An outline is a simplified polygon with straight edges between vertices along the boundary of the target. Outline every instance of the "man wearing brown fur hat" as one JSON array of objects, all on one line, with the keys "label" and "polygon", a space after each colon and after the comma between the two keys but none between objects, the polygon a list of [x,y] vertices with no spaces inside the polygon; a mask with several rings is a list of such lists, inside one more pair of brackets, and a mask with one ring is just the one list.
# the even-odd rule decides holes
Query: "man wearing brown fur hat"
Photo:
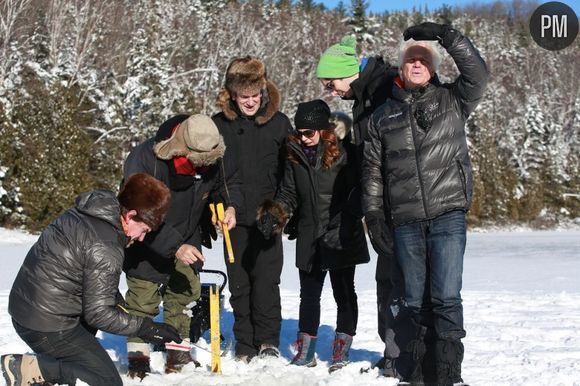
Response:
[{"label": "man wearing brown fur hat", "polygon": [[[128,287],[126,299],[129,312],[136,315],[153,317],[159,313],[159,306],[162,300],[164,305],[164,320],[178,329],[183,341],[180,345],[175,341],[166,345],[167,357],[165,372],[169,373],[180,371],[183,366],[191,362],[189,334],[190,318],[187,314],[190,304],[200,298],[200,284],[197,269],[203,264],[204,258],[201,252],[202,237],[201,229],[209,201],[224,202],[226,208],[224,221],[231,230],[236,224],[236,211],[240,209],[241,197],[235,164],[225,155],[224,141],[212,119],[203,115],[178,115],[162,123],[155,137],[147,140],[132,150],[124,165],[124,176],[137,172],[145,172],[166,183],[172,193],[172,204],[165,223],[159,230],[146,237],[143,242],[127,250],[125,265]],[[139,338],[130,338],[128,342],[129,376],[142,378],[150,372],[149,345]]]},{"label": "man wearing brown fur hat", "polygon": [[236,357],[246,362],[256,355],[267,356],[279,356],[278,346],[281,323],[281,311],[279,286],[283,260],[282,240],[279,235],[266,241],[256,227],[257,206],[265,200],[273,198],[283,173],[285,140],[292,129],[289,118],[280,112],[280,95],[278,89],[267,77],[265,64],[259,59],[248,56],[232,60],[226,71],[225,84],[218,96],[217,104],[221,112],[212,117],[224,138],[228,150],[237,158],[245,204],[237,214],[237,228],[230,233],[236,257],[235,264],[226,264],[229,278],[230,299],[235,319],[233,328],[236,341]]},{"label": "man wearing brown fur hat", "polygon": [[46,228],[28,253],[11,289],[8,308],[16,332],[37,355],[6,354],[1,357],[2,371],[7,385],[75,384],[80,379],[84,384],[122,386],[123,382],[111,358],[95,337],[97,329],[120,335],[137,336],[146,341],[158,344],[180,339],[177,330],[168,324],[154,322],[150,319],[127,314],[118,304],[118,286],[124,258],[124,248],[138,241],[143,241],[146,234],[157,229],[163,222],[171,201],[171,194],[163,183],[146,174],[136,174],[129,177],[118,196],[107,190],[97,190],[79,195],[73,208],[66,211]]}]

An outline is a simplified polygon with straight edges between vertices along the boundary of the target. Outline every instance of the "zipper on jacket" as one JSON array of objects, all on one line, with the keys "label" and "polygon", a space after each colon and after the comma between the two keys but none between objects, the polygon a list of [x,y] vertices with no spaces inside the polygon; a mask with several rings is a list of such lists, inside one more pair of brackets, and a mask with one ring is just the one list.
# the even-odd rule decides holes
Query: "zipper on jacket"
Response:
[{"label": "zipper on jacket", "polygon": [[458,158],[455,161],[459,171],[460,175],[460,181],[462,185],[462,188],[466,202],[468,202],[467,185],[467,180],[466,175],[461,162]]},{"label": "zipper on jacket", "polygon": [[413,122],[413,109],[414,99],[409,105],[409,118],[414,147],[414,151],[416,163],[418,179],[421,191],[421,199],[426,218],[430,217],[427,207],[426,202],[424,185],[422,177],[421,172],[419,157],[417,146],[416,133],[416,128]]}]

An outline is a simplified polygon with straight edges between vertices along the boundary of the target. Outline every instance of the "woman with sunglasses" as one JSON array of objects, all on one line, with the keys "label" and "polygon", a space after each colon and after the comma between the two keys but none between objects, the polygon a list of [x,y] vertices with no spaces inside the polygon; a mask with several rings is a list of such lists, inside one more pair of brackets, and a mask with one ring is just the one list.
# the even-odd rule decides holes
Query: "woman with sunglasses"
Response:
[{"label": "woman with sunglasses", "polygon": [[295,365],[311,367],[316,365],[315,350],[320,319],[320,298],[327,271],[329,271],[333,293],[337,306],[337,321],[330,372],[340,369],[348,363],[348,354],[357,325],[358,313],[357,298],[354,286],[355,265],[368,262],[369,256],[361,218],[359,189],[355,163],[353,162],[354,150],[349,148],[350,143],[339,141],[334,131],[334,124],[329,121],[331,109],[321,99],[299,104],[295,118],[296,132],[288,139],[288,155],[284,177],[274,200],[264,202],[258,210],[258,227],[266,238],[281,232],[288,217],[293,214],[297,221],[296,265],[299,269],[300,285],[299,331],[296,344],[297,352],[292,361]]}]

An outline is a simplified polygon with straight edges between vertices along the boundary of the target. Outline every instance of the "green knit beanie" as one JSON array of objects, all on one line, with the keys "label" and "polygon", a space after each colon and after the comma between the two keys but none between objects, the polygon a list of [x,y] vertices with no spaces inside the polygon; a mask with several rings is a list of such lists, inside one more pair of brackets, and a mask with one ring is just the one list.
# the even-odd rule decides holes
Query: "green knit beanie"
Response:
[{"label": "green knit beanie", "polygon": [[352,36],[346,36],[337,44],[333,45],[326,50],[321,56],[316,71],[317,78],[327,78],[332,79],[349,77],[359,72],[359,64],[356,55],[356,39]]}]

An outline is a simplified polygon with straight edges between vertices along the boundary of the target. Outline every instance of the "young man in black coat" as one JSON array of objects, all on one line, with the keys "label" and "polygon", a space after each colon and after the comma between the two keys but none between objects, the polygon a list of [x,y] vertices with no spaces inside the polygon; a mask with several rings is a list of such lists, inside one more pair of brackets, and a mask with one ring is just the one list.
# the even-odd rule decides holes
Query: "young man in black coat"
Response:
[{"label": "young man in black coat", "polygon": [[[138,172],[144,172],[164,182],[172,193],[172,202],[165,223],[159,230],[147,236],[141,244],[128,249],[124,268],[126,273],[128,290],[126,298],[129,312],[136,315],[153,317],[159,313],[159,305],[163,299],[164,320],[177,328],[183,340],[182,345],[174,342],[167,345],[166,373],[180,371],[184,365],[191,363],[189,332],[190,326],[189,305],[199,298],[201,289],[196,267],[201,267],[204,260],[201,250],[201,240],[200,227],[209,201],[224,202],[226,207],[224,221],[230,229],[236,225],[236,212],[240,207],[241,199],[237,169],[233,160],[224,154],[225,146],[223,139],[211,118],[203,115],[177,115],[163,123],[154,137],[147,140],[133,149],[125,161],[124,170],[125,176]],[[129,376],[142,378],[150,371],[149,358],[149,345],[136,337],[128,339]]]},{"label": "young man in black coat", "polygon": [[280,110],[280,95],[278,89],[267,77],[264,63],[259,59],[248,56],[232,60],[226,71],[225,84],[218,96],[217,105],[222,111],[212,117],[224,137],[228,153],[237,160],[241,180],[244,205],[237,213],[237,228],[230,233],[234,252],[236,258],[233,264],[226,262],[229,280],[230,300],[235,317],[233,329],[236,340],[235,354],[240,360],[247,361],[258,354],[278,356],[279,337],[281,325],[281,304],[279,286],[283,262],[283,253],[281,235],[265,240],[256,227],[256,211],[259,204],[265,200],[273,198],[283,173],[285,141],[292,128],[289,120]]},{"label": "young man in black coat", "polygon": [[[397,74],[397,69],[391,66],[380,57],[363,58],[360,64],[356,57],[356,39],[351,36],[345,36],[340,42],[328,48],[321,56],[315,73],[327,91],[333,96],[337,96],[354,102],[352,107],[353,123],[352,129],[346,138],[357,147],[356,158],[354,161],[360,178],[364,142],[367,131],[368,122],[373,112],[391,97],[393,81]],[[378,334],[386,345],[385,356],[390,357],[389,350],[390,323],[393,319],[390,306],[394,299],[402,295],[402,277],[394,257],[392,234],[391,229],[384,229],[379,225],[385,222],[367,215],[365,221],[373,248],[377,253],[376,279]],[[385,363],[383,358],[375,366],[383,368]]]},{"label": "young man in black coat", "polygon": [[124,249],[137,241],[143,241],[146,234],[157,229],[163,222],[171,200],[170,192],[163,183],[145,174],[136,174],[129,177],[117,197],[108,190],[97,190],[79,195],[73,208],[69,209],[46,228],[29,251],[10,292],[8,309],[17,333],[39,356],[10,354],[1,357],[2,371],[7,385],[40,385],[46,383],[76,385],[77,379],[92,386],[122,386],[122,381],[113,362],[95,337],[96,330],[127,336],[137,336],[145,341],[159,344],[180,339],[177,331],[172,326],[129,314],[116,304],[121,300],[118,290],[124,256]]}]

